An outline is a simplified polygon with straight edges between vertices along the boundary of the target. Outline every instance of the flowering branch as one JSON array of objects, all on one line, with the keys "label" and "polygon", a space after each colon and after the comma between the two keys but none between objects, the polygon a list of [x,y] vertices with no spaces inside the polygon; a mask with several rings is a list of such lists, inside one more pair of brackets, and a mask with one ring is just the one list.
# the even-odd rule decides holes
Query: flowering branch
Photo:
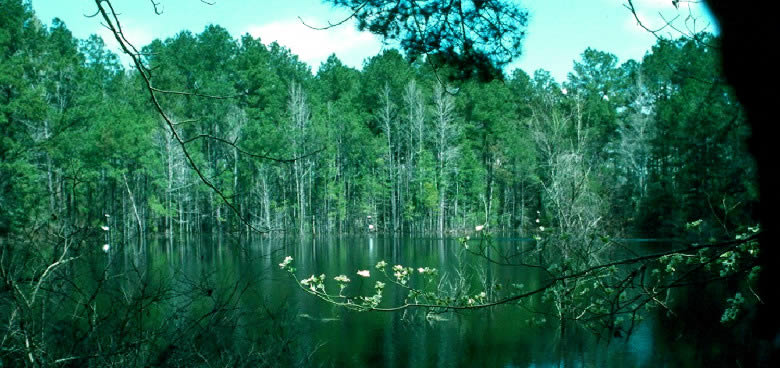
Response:
[{"label": "flowering branch", "polygon": [[[429,313],[486,308],[518,302],[538,294],[542,294],[542,301],[573,303],[567,309],[571,314],[562,313],[557,317],[588,322],[600,321],[603,326],[613,328],[624,320],[619,314],[631,314],[632,327],[638,310],[649,303],[657,303],[667,307],[656,298],[660,291],[686,285],[680,282],[691,277],[691,273],[701,268],[718,268],[720,280],[738,274],[737,262],[750,265],[739,259],[754,257],[757,251],[757,228],[751,228],[751,232],[738,236],[734,240],[718,243],[690,245],[682,249],[677,249],[598,264],[579,270],[553,265],[544,270],[551,276],[540,286],[531,290],[524,290],[524,285],[514,285],[514,290],[507,294],[469,293],[456,297],[443,295],[441,291],[427,288],[438,274],[436,268],[424,267],[414,268],[401,265],[390,266],[383,259],[375,265],[375,269],[387,282],[407,291],[404,302],[394,306],[382,306],[386,282],[375,281],[374,294],[369,296],[349,295],[345,293],[351,281],[345,274],[333,277],[338,289],[338,293],[328,291],[327,277],[323,274],[299,280],[295,273],[292,257],[288,256],[278,265],[290,274],[302,290],[332,304],[358,311],[394,312],[414,308],[427,309]],[[666,266],[665,272],[672,276],[683,263],[693,266],[669,282],[663,282],[658,268],[646,273],[649,262]],[[744,299],[740,293],[724,315],[724,320],[733,319]],[[641,264],[621,276],[617,266]],[[357,270],[358,277],[372,278],[370,270]],[[464,249],[469,249],[470,236],[460,239]],[[566,298],[579,298],[588,302],[580,305]],[[480,239],[480,247],[484,246],[486,235]],[[716,251],[714,255],[705,253],[712,250]]]}]

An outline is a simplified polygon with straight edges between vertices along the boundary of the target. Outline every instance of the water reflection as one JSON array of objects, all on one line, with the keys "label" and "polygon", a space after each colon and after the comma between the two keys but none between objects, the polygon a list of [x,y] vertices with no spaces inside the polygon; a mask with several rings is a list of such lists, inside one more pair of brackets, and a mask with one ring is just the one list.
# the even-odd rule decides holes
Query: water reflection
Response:
[{"label": "water reflection", "polygon": [[[401,238],[370,234],[359,237],[326,237],[310,239],[262,239],[246,244],[233,243],[219,238],[175,246],[151,242],[125,248],[123,267],[135,264],[169,275],[181,273],[193,280],[206,277],[208,288],[215,287],[215,295],[241,281],[248,286],[240,302],[245,320],[238,326],[251,326],[251,317],[266,318],[270,310],[283,308],[292,314],[293,329],[299,332],[294,338],[314,353],[314,360],[327,366],[414,367],[592,367],[650,366],[662,363],[663,347],[654,346],[654,322],[643,322],[628,339],[598,339],[590,333],[571,327],[563,337],[553,323],[537,326],[528,322],[535,315],[519,306],[505,305],[486,310],[442,314],[426,317],[419,311],[388,313],[360,313],[335,307],[299,290],[292,279],[277,266],[286,254],[294,257],[298,278],[325,273],[328,277],[344,274],[353,280],[346,292],[369,295],[378,276],[373,266],[382,259],[391,266],[397,264],[415,267],[437,267],[444,276],[453,277],[458,269],[471,268],[484,278],[487,282],[524,283],[529,289],[540,285],[539,274],[524,268],[499,266],[460,252],[456,240],[446,238]],[[386,292],[383,305],[403,304],[403,294],[391,289]],[[521,239],[501,241],[517,248],[530,246]],[[371,269],[372,278],[365,279],[356,275],[356,270]],[[230,331],[231,336],[239,336],[252,331]]]}]

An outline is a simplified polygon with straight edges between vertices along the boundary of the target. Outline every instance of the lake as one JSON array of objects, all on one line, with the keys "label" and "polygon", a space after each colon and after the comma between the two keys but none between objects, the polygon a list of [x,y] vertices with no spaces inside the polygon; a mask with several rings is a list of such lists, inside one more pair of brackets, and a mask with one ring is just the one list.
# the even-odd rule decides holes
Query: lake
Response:
[{"label": "lake", "polygon": [[[202,325],[217,316],[235,323],[220,325],[218,320],[199,333],[211,342],[203,345],[230,347],[249,352],[276,344],[286,344],[284,349],[276,349],[274,354],[285,356],[278,365],[381,367],[631,367],[679,365],[681,341],[668,342],[660,322],[651,317],[640,323],[629,337],[609,338],[573,327],[562,337],[553,316],[545,318],[544,313],[551,311],[543,303],[532,301],[533,312],[527,306],[503,305],[487,309],[425,316],[425,310],[415,309],[398,312],[356,312],[327,303],[301,290],[294,279],[277,265],[288,255],[293,257],[298,279],[321,274],[328,275],[328,288],[334,287],[333,276],[343,274],[352,279],[344,293],[371,296],[375,280],[384,281],[373,266],[382,259],[391,265],[438,268],[441,276],[453,281],[456,269],[466,270],[476,276],[466,279],[467,285],[474,286],[487,279],[505,284],[521,283],[530,287],[540,284],[542,276],[530,268],[500,266],[463,252],[455,238],[397,237],[365,235],[348,237],[294,238],[266,239],[252,242],[217,239],[194,241],[182,246],[151,242],[139,248],[111,249],[112,266],[126,270],[135,267],[145,268],[148,274],[170,281],[181,295],[199,294],[199,299],[177,296],[182,301],[170,304],[174,311],[160,312],[162,316],[188,314],[195,319],[199,312],[208,316],[197,321]],[[388,283],[382,306],[402,305],[402,294]],[[529,247],[527,239],[497,239],[502,246]],[[371,278],[361,278],[356,270],[371,269]],[[229,312],[209,313],[220,307]]]}]

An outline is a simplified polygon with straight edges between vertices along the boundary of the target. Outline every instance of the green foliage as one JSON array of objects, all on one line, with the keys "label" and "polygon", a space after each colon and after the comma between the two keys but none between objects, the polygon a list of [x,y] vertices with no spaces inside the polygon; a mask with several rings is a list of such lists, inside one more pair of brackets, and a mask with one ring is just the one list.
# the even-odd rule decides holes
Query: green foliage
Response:
[{"label": "green foliage", "polygon": [[745,301],[744,297],[742,296],[740,292],[737,292],[733,298],[727,299],[728,308],[724,312],[721,318],[721,323],[727,324],[736,320],[738,313]]},{"label": "green foliage", "polygon": [[390,40],[399,42],[400,46],[413,61],[424,55],[433,55],[437,60],[437,64],[446,64],[455,65],[462,78],[478,76],[483,80],[489,80],[500,74],[497,69],[509,63],[519,55],[528,19],[528,13],[510,1],[465,1],[456,3],[438,0],[409,0],[399,1],[373,0],[368,2],[355,0],[328,0],[335,5],[350,8],[358,22],[358,29],[368,31]]},{"label": "green foliage", "polygon": [[[616,229],[651,236],[674,237],[687,221],[703,220],[696,237],[722,239],[752,221],[757,199],[753,163],[744,152],[745,118],[731,91],[721,82],[713,36],[701,35],[707,43],[690,40],[660,41],[641,62],[630,61],[618,66],[615,55],[587,48],[566,82],[559,83],[542,69],[530,75],[516,69],[506,81],[462,79],[454,86],[441,85],[431,63],[388,50],[367,60],[362,72],[345,66],[333,54],[314,74],[293,53],[277,44],[266,45],[248,35],[235,40],[220,26],[208,26],[201,33],[183,32],[143,47],[157,89],[235,98],[219,99],[161,93],[156,94],[186,145],[188,156],[240,211],[241,216],[273,228],[321,231],[362,231],[367,215],[378,228],[404,232],[462,230],[486,222],[498,229],[532,234],[534,211],[544,210],[548,226],[560,227],[563,240],[578,236],[571,220],[586,214],[606,227],[601,234]],[[117,59],[96,36],[79,43],[59,20],[45,30],[25,5],[11,1],[2,19],[2,103],[0,107],[3,202],[4,213],[70,213],[72,221],[87,221],[102,212],[122,213],[121,220],[170,231],[174,222],[191,225],[189,232],[237,225],[239,220],[197,176],[175,139],[160,124],[136,75],[122,70]],[[291,129],[291,84],[301,87],[308,119],[296,129]],[[290,166],[246,154],[283,159],[312,154]],[[437,117],[437,97],[450,102],[443,125]],[[437,74],[453,77],[458,66],[437,64]],[[392,108],[384,123],[378,118],[386,105]],[[558,211],[566,208],[577,210],[567,219]],[[130,196],[139,208],[131,211]]]}]

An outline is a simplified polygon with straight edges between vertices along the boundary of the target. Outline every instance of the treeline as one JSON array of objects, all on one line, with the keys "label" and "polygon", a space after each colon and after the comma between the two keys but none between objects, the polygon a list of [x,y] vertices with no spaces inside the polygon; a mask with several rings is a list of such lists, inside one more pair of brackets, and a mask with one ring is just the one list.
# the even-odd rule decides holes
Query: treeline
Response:
[{"label": "treeline", "polygon": [[[67,229],[106,223],[122,240],[163,233],[173,242],[199,232],[227,231],[252,233],[246,223],[274,232],[313,234],[365,231],[370,223],[385,233],[450,233],[485,223],[494,230],[525,234],[541,225],[563,229],[599,228],[605,233],[666,237],[678,236],[690,222],[701,220],[700,236],[718,238],[755,224],[753,208],[757,200],[754,166],[743,144],[749,133],[744,113],[721,76],[716,36],[701,34],[695,39],[659,40],[640,62],[630,60],[620,65],[612,54],[587,48],[565,82],[558,83],[543,69],[530,75],[519,69],[504,77],[464,79],[435,56],[411,62],[392,49],[366,60],[361,71],[345,66],[333,55],[315,73],[287,49],[246,35],[236,40],[220,26],[210,26],[198,35],[185,31],[172,38],[155,41],[141,49],[157,89],[185,94],[160,93],[160,104],[173,119],[198,170],[188,165],[184,151],[152,106],[135,70],[125,69],[97,36],[78,41],[56,18],[48,29],[19,1],[3,1],[0,28],[0,237],[18,236],[55,223]],[[231,207],[199,178],[198,171],[223,192]]]}]

